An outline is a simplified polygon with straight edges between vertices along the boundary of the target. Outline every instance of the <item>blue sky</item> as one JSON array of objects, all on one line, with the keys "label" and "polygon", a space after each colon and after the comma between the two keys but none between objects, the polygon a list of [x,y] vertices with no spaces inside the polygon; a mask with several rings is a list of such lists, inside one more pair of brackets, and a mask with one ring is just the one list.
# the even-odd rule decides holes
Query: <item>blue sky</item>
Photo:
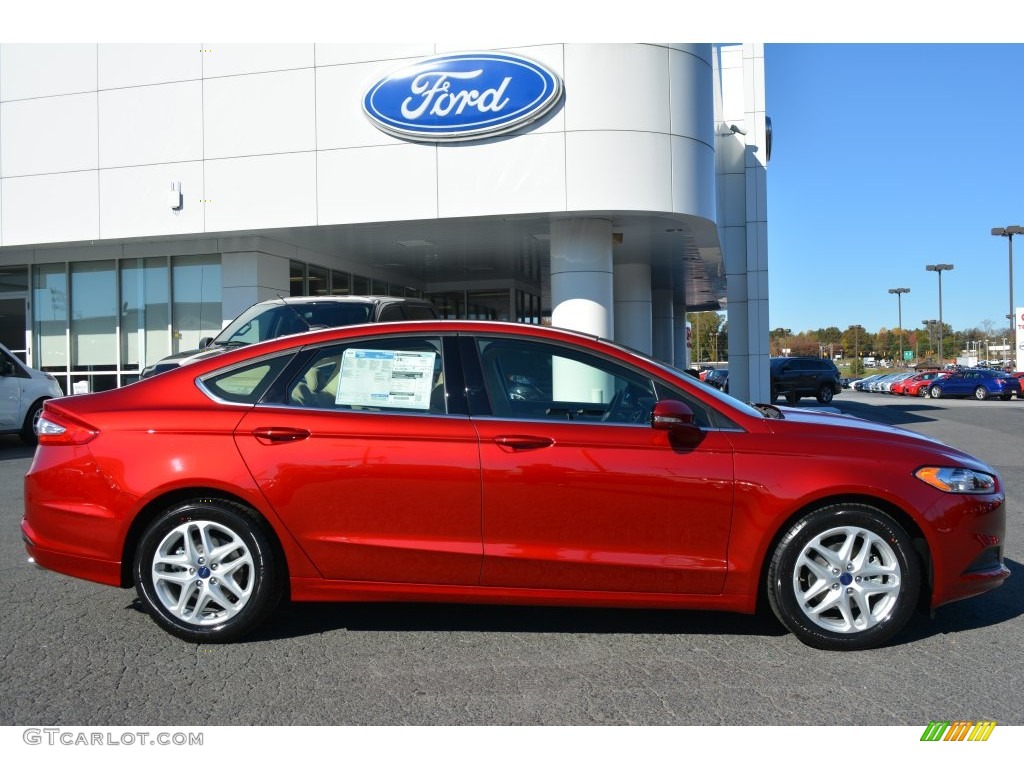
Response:
[{"label": "blue sky", "polygon": [[[990,320],[998,331],[1008,325],[1008,240],[990,235],[990,229],[1024,222],[1024,45],[918,44],[769,44],[765,45],[766,109],[774,128],[772,157],[768,167],[768,215],[770,326],[804,330],[861,323],[870,332],[898,326],[898,301],[888,288],[909,287],[901,301],[904,327],[919,327],[923,319],[938,318],[938,276],[924,265],[949,262],[956,269],[942,273],[942,319],[957,331]],[[1024,235],[1016,239],[1014,302],[1024,305]]]}]

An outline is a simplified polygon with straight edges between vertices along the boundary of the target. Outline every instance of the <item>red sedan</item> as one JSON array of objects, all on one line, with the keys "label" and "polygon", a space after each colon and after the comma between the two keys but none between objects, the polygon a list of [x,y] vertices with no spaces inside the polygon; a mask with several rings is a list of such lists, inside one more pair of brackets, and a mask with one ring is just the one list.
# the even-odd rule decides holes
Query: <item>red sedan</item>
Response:
[{"label": "red sedan", "polygon": [[755,408],[626,349],[579,334],[518,324],[430,321],[321,330],[253,345],[112,391],[48,401],[39,425],[39,446],[25,481],[24,537],[29,555],[42,567],[117,587],[135,587],[142,603],[162,628],[191,642],[230,641],[250,631],[282,601],[455,601],[489,603],[713,609],[752,613],[765,599],[783,624],[810,646],[843,651],[878,646],[898,632],[919,604],[932,608],[992,589],[1009,577],[1002,557],[1005,513],[1002,483],[993,468],[958,450],[900,429],[843,416],[770,406]]},{"label": "red sedan", "polygon": [[901,394],[910,396],[929,397],[930,388],[930,384],[937,379],[943,378],[949,375],[947,372],[937,371],[921,372],[903,382],[902,390]]}]

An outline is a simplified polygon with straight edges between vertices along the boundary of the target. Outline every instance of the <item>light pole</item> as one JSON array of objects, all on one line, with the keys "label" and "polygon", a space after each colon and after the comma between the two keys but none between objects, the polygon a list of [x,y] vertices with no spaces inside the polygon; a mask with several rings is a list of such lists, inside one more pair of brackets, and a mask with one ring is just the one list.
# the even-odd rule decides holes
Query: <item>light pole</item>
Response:
[{"label": "light pole", "polygon": [[990,233],[994,236],[1002,236],[1008,238],[1009,268],[1009,321],[1011,338],[1013,338],[1016,329],[1014,313],[1013,292],[1012,243],[1013,239],[1013,235],[1024,233],[1024,228],[1018,225],[1014,225],[1001,228],[992,228]]},{"label": "light pole", "polygon": [[939,316],[939,350],[940,368],[944,368],[943,332],[942,309],[942,291],[941,274],[943,271],[954,270],[954,264],[935,264],[933,265],[926,265],[926,271],[935,271],[938,275]]},{"label": "light pole", "polygon": [[897,295],[898,305],[899,340],[900,351],[899,356],[900,362],[902,365],[903,355],[902,330],[901,307],[901,302],[902,294],[909,293],[911,289],[907,288],[893,288],[888,290],[888,293]]}]

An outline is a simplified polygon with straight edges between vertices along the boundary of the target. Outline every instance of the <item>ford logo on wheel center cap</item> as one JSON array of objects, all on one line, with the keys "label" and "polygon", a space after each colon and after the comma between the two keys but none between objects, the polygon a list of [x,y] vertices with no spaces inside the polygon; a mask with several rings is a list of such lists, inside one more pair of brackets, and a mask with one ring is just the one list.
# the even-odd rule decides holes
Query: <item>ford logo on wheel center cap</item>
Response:
[{"label": "ford logo on wheel center cap", "polygon": [[480,52],[455,54],[428,58],[383,78],[371,87],[363,98],[363,108],[368,118],[382,131],[401,138],[435,141],[457,141],[483,138],[510,132],[541,117],[560,100],[563,82],[555,74],[538,63],[523,57],[504,53]]}]

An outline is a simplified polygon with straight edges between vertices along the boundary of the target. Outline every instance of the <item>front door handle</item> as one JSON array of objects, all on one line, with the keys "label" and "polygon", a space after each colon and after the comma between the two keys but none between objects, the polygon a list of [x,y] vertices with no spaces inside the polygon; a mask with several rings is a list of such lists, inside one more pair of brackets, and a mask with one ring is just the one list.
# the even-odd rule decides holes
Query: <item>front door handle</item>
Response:
[{"label": "front door handle", "polygon": [[287,442],[292,442],[308,438],[311,434],[308,430],[288,427],[261,427],[253,430],[252,434],[260,443],[269,444]]},{"label": "front door handle", "polygon": [[523,435],[506,435],[494,437],[494,442],[504,449],[510,451],[533,450],[548,447],[554,444],[555,440],[549,437]]}]

